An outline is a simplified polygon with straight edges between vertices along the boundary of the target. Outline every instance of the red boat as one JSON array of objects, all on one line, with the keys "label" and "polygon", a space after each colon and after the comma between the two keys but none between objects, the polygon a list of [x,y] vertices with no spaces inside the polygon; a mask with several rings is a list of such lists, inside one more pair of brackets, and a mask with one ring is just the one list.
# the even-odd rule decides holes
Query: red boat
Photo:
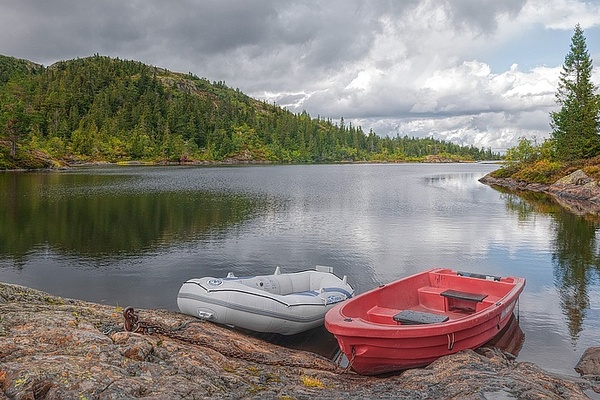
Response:
[{"label": "red boat", "polygon": [[499,277],[459,272],[449,269],[433,269],[386,284],[341,303],[330,310],[325,317],[325,326],[336,338],[351,367],[358,373],[364,375],[373,375],[417,367],[425,366],[442,356],[481,346],[498,334],[509,322],[519,296],[525,285],[525,279],[514,277]]}]

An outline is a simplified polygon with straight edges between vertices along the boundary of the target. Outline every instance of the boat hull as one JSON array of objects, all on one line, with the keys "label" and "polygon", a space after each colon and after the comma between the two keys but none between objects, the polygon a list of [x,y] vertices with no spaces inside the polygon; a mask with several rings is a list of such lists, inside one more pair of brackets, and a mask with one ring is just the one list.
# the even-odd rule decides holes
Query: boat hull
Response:
[{"label": "boat hull", "polygon": [[[486,280],[480,289],[471,282],[464,282],[468,290],[491,291],[486,305],[478,301],[471,309],[449,310],[448,304],[450,300],[440,294],[453,286],[444,284],[446,276],[458,277],[455,271],[438,269],[429,271],[407,278],[405,284],[400,280],[357,296],[344,304],[340,304],[326,314],[325,326],[336,338],[342,352],[346,355],[352,368],[359,374],[374,375],[427,365],[440,357],[483,345],[503,330],[510,320],[525,281],[519,278],[509,278],[500,283],[502,290],[491,290],[495,283]],[[448,317],[445,322],[406,324],[392,318],[403,309],[410,309],[429,314]],[[428,290],[435,293],[428,299],[423,294]],[[475,301],[461,300],[463,306]],[[435,287],[435,282],[442,283],[442,287]],[[354,307],[350,302],[360,304]],[[462,277],[455,279],[469,279]]]}]

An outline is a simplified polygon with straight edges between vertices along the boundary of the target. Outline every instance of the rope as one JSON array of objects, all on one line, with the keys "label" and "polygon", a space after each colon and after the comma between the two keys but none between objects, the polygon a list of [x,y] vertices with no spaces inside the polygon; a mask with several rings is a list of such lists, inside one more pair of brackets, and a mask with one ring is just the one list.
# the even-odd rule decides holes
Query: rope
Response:
[{"label": "rope", "polygon": [[452,350],[454,346],[455,342],[455,335],[453,331],[451,334],[447,334],[448,340],[448,350]]},{"label": "rope", "polygon": [[351,357],[349,360],[348,364],[344,370],[343,369],[342,373],[347,373],[352,367],[356,354],[356,350],[354,346],[352,346]]}]

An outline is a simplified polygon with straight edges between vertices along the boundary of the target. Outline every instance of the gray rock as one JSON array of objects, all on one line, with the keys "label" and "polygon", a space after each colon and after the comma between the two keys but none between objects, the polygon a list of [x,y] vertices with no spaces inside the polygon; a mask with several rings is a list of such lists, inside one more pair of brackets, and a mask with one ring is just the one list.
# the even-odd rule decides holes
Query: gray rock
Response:
[{"label": "gray rock", "polygon": [[441,358],[426,368],[409,370],[390,377],[364,377],[343,370],[328,360],[312,353],[280,347],[217,325],[174,312],[162,310],[138,310],[139,321],[155,326],[153,335],[123,331],[122,308],[61,298],[20,286],[0,283],[0,399],[129,399],[133,398],[156,399],[248,398],[285,399],[348,399],[381,398],[410,399],[485,399],[510,397],[528,399],[585,399],[585,390],[600,390],[596,382],[554,376],[530,363],[517,363],[495,348],[483,348],[476,351],[467,351]]},{"label": "gray rock", "polygon": [[575,369],[578,373],[584,377],[593,379],[600,380],[600,347],[589,347],[583,354],[575,367]]},{"label": "gray rock", "polygon": [[491,186],[495,186],[505,188],[515,192],[524,191],[548,194],[562,207],[577,215],[600,214],[600,187],[597,182],[585,174],[582,170],[577,170],[571,174],[558,180],[558,181],[551,185],[518,181],[511,178],[495,178],[488,174],[479,180],[480,182]]}]

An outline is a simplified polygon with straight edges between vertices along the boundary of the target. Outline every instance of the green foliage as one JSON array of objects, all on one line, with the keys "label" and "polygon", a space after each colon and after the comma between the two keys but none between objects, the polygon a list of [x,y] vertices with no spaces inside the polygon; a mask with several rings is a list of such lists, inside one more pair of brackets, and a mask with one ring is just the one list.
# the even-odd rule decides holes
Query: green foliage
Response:
[{"label": "green foliage", "polygon": [[517,146],[508,149],[505,157],[505,161],[508,166],[515,164],[531,163],[536,161],[540,158],[541,154],[541,148],[536,143],[535,139],[531,140],[524,137],[521,137]]},{"label": "green foliage", "polygon": [[503,178],[501,179],[511,178],[513,174],[517,173],[519,170],[519,165],[517,164],[504,164],[502,167],[490,173],[491,176],[497,178]]},{"label": "green foliage", "polygon": [[550,161],[546,159],[543,159],[538,161],[528,164],[519,170],[511,176],[514,179],[534,183],[550,184],[555,182],[560,176],[559,172],[563,169],[563,164],[556,161]]},{"label": "green foliage", "polygon": [[27,146],[19,146],[17,147],[14,155],[11,154],[11,143],[8,141],[0,140],[0,170],[11,169],[41,169],[54,167],[54,164],[42,153],[31,149]]},{"label": "green foliage", "polygon": [[462,146],[430,138],[420,139],[399,136],[382,138],[371,132],[365,134],[361,128],[340,122],[311,117],[305,112],[295,114],[274,105],[256,100],[228,87],[222,82],[211,82],[191,74],[179,74],[139,63],[96,55],[92,57],[60,62],[46,68],[8,57],[0,57],[0,135],[14,147],[25,143],[56,157],[73,157],[86,160],[106,160],[115,162],[131,160],[178,161],[202,160],[215,161],[234,159],[278,162],[315,163],[347,161],[397,161],[424,160],[427,155],[447,155],[454,160],[472,160],[497,159],[501,156],[488,150]]},{"label": "green foliage", "polygon": [[554,182],[559,176],[565,165],[562,161],[551,161],[552,147],[552,141],[546,140],[539,146],[535,138],[532,140],[522,137],[517,146],[508,149],[505,158],[505,164],[491,175],[498,178],[512,178],[521,181],[546,184]]},{"label": "green foliage", "polygon": [[566,161],[592,157],[600,153],[600,124],[599,120],[600,104],[600,97],[594,93],[598,88],[591,82],[593,65],[588,53],[583,31],[578,23],[575,28],[570,47],[570,51],[567,55],[561,72],[559,86],[556,95],[556,101],[561,107],[560,111],[551,113],[552,138],[555,148],[555,156],[559,159]]},{"label": "green foliage", "polygon": [[26,60],[22,60],[11,57],[0,55],[0,86],[4,85],[8,81],[13,78],[26,75],[39,73],[43,71],[43,67],[39,65]]}]

